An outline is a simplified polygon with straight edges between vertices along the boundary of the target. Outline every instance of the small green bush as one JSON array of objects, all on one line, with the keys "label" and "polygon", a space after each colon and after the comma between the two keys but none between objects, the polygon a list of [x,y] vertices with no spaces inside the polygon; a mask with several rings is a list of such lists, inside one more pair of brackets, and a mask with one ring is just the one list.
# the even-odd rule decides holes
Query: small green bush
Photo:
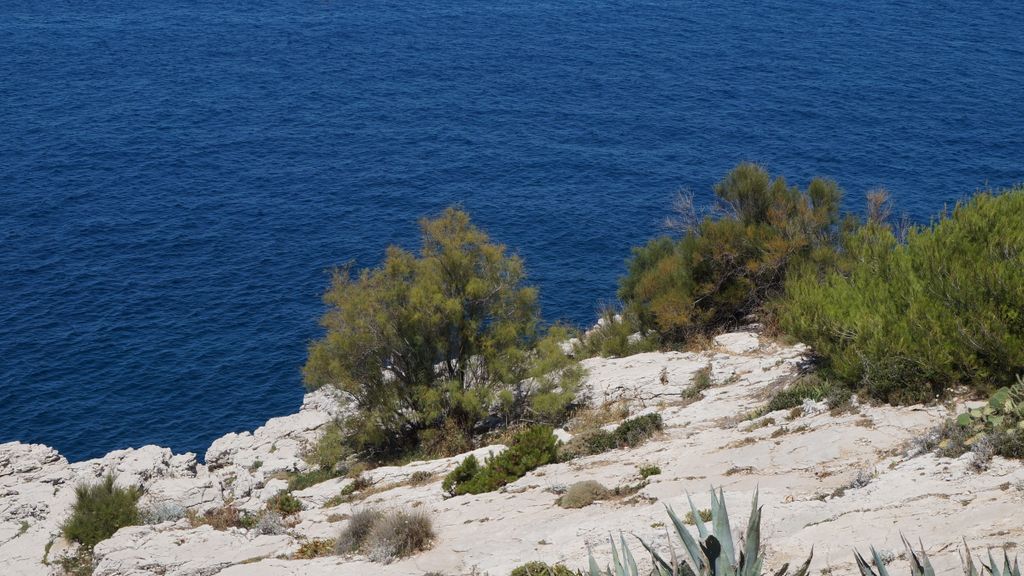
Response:
[{"label": "small green bush", "polygon": [[712,372],[711,366],[709,365],[696,372],[692,380],[691,385],[684,390],[681,395],[684,400],[697,400],[703,397],[703,392],[713,386],[713,381],[711,376]]},{"label": "small green bush", "polygon": [[229,504],[207,511],[201,515],[191,510],[185,514],[193,528],[206,524],[217,530],[223,531],[232,528],[254,528],[259,518],[252,513],[240,510],[232,504]]},{"label": "small green bush", "polygon": [[71,516],[62,524],[62,533],[68,540],[77,542],[90,551],[97,543],[110,537],[120,528],[139,524],[141,520],[137,504],[142,492],[135,488],[122,488],[115,485],[115,477],[109,473],[99,483],[90,485],[84,484],[77,486],[75,491],[76,497]]},{"label": "small green bush", "polygon": [[574,438],[562,452],[563,460],[583,456],[597,454],[621,448],[638,446],[663,429],[663,421],[659,413],[652,413],[628,419],[623,422],[612,431],[598,430]]},{"label": "small green bush", "polygon": [[639,468],[639,473],[642,478],[645,479],[655,475],[660,475],[662,471],[659,466],[655,465],[646,465]]},{"label": "small green bush", "polygon": [[294,474],[289,477],[287,491],[299,491],[334,478],[339,475],[331,469],[318,469],[307,472]]},{"label": "small green bush", "polygon": [[580,338],[574,350],[575,356],[579,358],[587,358],[599,356],[608,358],[628,356],[644,352],[656,351],[659,347],[659,339],[657,333],[649,332],[644,336],[638,321],[631,314],[619,314],[613,311],[605,311],[601,317],[601,323]]},{"label": "small green bush", "polygon": [[443,480],[442,487],[449,495],[478,494],[495,490],[519,478],[538,467],[557,461],[558,451],[558,441],[549,426],[537,425],[526,429],[516,435],[508,449],[501,453],[486,460],[483,466],[479,465],[471,455]]},{"label": "small green bush", "polygon": [[435,535],[431,518],[425,512],[417,510],[409,512],[401,510],[397,510],[384,515],[375,521],[363,544],[363,548],[370,559],[375,562],[388,563],[429,548]]},{"label": "small green bush", "polygon": [[302,505],[299,500],[286,491],[282,491],[267,501],[267,509],[279,513],[283,516],[287,516],[302,511]]},{"label": "small green bush", "polygon": [[383,513],[375,509],[361,509],[353,513],[335,541],[335,553],[340,555],[352,553],[358,551],[363,545],[375,524],[383,517]]},{"label": "small green bush", "polygon": [[809,375],[800,378],[784,389],[776,393],[771,399],[765,409],[765,413],[780,410],[785,410],[801,406],[805,399],[819,401],[826,398],[831,394],[833,386],[828,381],[823,381],[815,375]]},{"label": "small green bush", "polygon": [[593,480],[587,480],[572,484],[565,493],[558,499],[557,504],[563,508],[581,508],[589,505],[596,501],[610,497],[611,493],[607,488],[598,482]]},{"label": "small green bush", "polygon": [[512,570],[509,576],[577,576],[578,573],[569,569],[563,564],[550,565],[544,562],[538,561],[534,561],[519,566]]}]

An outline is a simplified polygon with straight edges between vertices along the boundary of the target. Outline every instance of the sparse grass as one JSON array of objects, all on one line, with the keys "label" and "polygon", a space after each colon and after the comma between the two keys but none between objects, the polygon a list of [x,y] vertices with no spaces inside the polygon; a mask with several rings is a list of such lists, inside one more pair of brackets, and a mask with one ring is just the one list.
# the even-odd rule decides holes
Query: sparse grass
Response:
[{"label": "sparse grass", "polygon": [[640,475],[644,480],[652,476],[661,474],[662,471],[659,466],[655,465],[646,465],[639,467],[638,471]]},{"label": "sparse grass", "polygon": [[598,482],[593,480],[585,480],[571,485],[566,492],[557,500],[557,504],[563,508],[581,508],[589,505],[596,501],[608,498],[612,493],[604,486]]},{"label": "sparse grass", "polygon": [[[698,512],[700,519],[704,522],[710,522],[712,519],[712,513],[710,509],[699,509]],[[688,511],[684,517],[684,521],[686,524],[695,525],[697,520],[695,519],[692,511]]]},{"label": "sparse grass", "polygon": [[302,505],[299,500],[286,491],[282,491],[267,501],[267,509],[278,513],[283,516],[287,516],[302,511]]},{"label": "sparse grass", "polygon": [[293,559],[309,559],[332,555],[335,548],[335,540],[331,539],[325,539],[314,538],[314,539],[305,541],[301,543],[299,548],[292,556]]},{"label": "sparse grass", "polygon": [[681,396],[683,400],[688,400],[695,401],[703,398],[703,392],[713,386],[712,373],[712,368],[710,364],[699,370],[694,376],[690,386],[684,389]]},{"label": "sparse grass", "polygon": [[62,532],[65,538],[78,543],[88,550],[92,550],[95,545],[113,535],[119,528],[139,524],[140,516],[137,505],[141,492],[134,488],[122,488],[115,485],[115,477],[109,474],[98,483],[92,485],[82,484],[76,487],[76,497],[71,516],[62,524]]},{"label": "sparse grass", "polygon": [[435,475],[425,471],[417,471],[410,476],[408,480],[409,485],[415,486],[419,486],[430,483],[435,479]]},{"label": "sparse grass", "polygon": [[185,516],[193,528],[203,525],[208,525],[217,530],[222,531],[232,528],[253,528],[257,522],[257,516],[247,512],[241,511],[231,503],[226,505],[210,510],[201,515],[193,511],[188,511]]},{"label": "sparse grass", "polygon": [[62,576],[92,576],[94,569],[94,559],[91,549],[87,549],[83,547],[78,550],[75,554],[68,556],[62,556],[57,561],[61,568],[62,572]]},{"label": "sparse grass", "polygon": [[181,519],[186,516],[186,512],[184,508],[176,503],[168,502],[163,502],[151,506],[140,511],[140,517],[141,523],[149,525],[154,525],[169,521],[173,522]]},{"label": "sparse grass", "polygon": [[354,512],[341,532],[335,542],[335,553],[340,554],[348,554],[358,551],[363,545],[375,524],[384,516],[379,510],[367,508]]},{"label": "sparse grass", "polygon": [[571,570],[562,564],[550,565],[544,562],[538,561],[534,561],[519,566],[512,570],[509,576],[577,576],[577,572]]},{"label": "sparse grass", "polygon": [[769,401],[765,409],[765,413],[802,407],[804,399],[819,401],[827,397],[832,391],[832,385],[812,374],[801,377],[785,388],[776,393],[774,397]]},{"label": "sparse grass", "polygon": [[385,514],[374,523],[363,544],[366,554],[373,561],[387,564],[395,560],[409,556],[430,547],[435,535],[431,518],[423,511],[408,511],[396,510]]}]

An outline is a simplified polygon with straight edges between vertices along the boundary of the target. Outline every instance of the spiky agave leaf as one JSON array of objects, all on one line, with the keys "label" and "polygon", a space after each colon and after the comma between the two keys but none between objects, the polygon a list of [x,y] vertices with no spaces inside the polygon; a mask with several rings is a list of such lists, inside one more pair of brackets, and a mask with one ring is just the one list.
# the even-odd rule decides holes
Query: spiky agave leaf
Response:
[{"label": "spiky agave leaf", "polygon": [[708,536],[708,530],[700,513],[700,510],[695,505],[689,494],[687,492],[687,496],[695,526],[697,527],[699,538],[702,540]]},{"label": "spiky agave leaf", "polygon": [[733,568],[736,564],[736,558],[730,523],[722,489],[720,487],[717,499],[712,487],[712,529],[721,551],[713,559],[709,553],[708,557],[715,569],[714,574],[718,576],[732,576],[734,572]]},{"label": "spiky agave leaf", "polygon": [[901,533],[901,539],[905,546],[907,551],[907,556],[910,563],[911,573],[912,576],[936,576],[924,549],[923,543],[919,541],[921,548],[920,554],[916,553],[907,539]]},{"label": "spiky agave leaf", "polygon": [[667,506],[667,511],[679,538],[683,543],[690,558],[693,572],[702,574],[705,573],[705,568],[710,568],[698,542],[691,535],[685,525],[679,518],[671,507]]},{"label": "spiky agave leaf", "polygon": [[745,536],[744,549],[740,556],[739,570],[739,576],[760,576],[760,572],[763,561],[763,556],[760,549],[760,531],[761,509],[758,505],[759,490],[755,489],[752,501],[752,507]]},{"label": "spiky agave leaf", "polygon": [[965,576],[981,576],[973,561],[972,555],[965,539],[963,539],[964,543],[965,553],[960,554],[962,563],[964,567]]}]

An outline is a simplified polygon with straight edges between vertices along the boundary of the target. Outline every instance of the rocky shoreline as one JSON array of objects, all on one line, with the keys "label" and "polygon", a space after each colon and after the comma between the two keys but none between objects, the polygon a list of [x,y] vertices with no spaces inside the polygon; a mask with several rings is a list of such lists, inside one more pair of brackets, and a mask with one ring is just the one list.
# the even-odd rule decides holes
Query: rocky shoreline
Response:
[{"label": "rocky shoreline", "polygon": [[[972,470],[969,454],[953,460],[914,450],[914,440],[951,414],[942,406],[889,407],[861,405],[834,415],[822,403],[806,402],[802,408],[743,419],[795,376],[807,350],[765,341],[752,332],[720,335],[711,351],[650,353],[615,359],[595,358],[583,361],[588,373],[584,389],[593,405],[621,402],[634,414],[657,410],[666,424],[665,432],[646,444],[541,467],[498,492],[444,499],[440,479],[466,456],[377,468],[363,474],[375,489],[362,500],[331,505],[351,479],[338,477],[292,493],[304,507],[280,534],[261,534],[257,529],[194,527],[185,519],[124,528],[95,548],[95,576],[217,576],[486,574],[504,576],[523,562],[538,560],[583,568],[589,546],[598,558],[609,558],[607,535],[623,531],[667,547],[664,504],[683,510],[687,491],[703,506],[709,486],[723,486],[737,525],[744,521],[751,494],[758,488],[765,507],[763,529],[770,567],[802,559],[814,545],[813,573],[854,574],[853,547],[901,551],[900,535],[922,540],[938,570],[956,568],[964,537],[975,551],[1024,540],[1024,463],[996,457],[985,471]],[[328,391],[307,394],[298,413],[272,419],[253,432],[232,433],[213,441],[201,464],[193,453],[177,454],[157,446],[115,451],[97,459],[71,463],[51,447],[14,442],[0,445],[0,573],[13,576],[61,575],[56,559],[71,549],[59,533],[74,501],[74,487],[113,472],[119,484],[143,488],[141,507],[205,513],[230,503],[241,511],[258,511],[287,485],[281,473],[309,470],[301,454],[339,414],[339,405]],[[335,537],[354,509],[412,507],[430,512],[438,533],[432,549],[385,566],[358,556],[293,559],[301,544],[312,539]],[[662,470],[632,496],[569,511],[555,506],[556,494],[566,485],[591,478],[611,487],[638,483],[638,466],[654,464]],[[681,398],[699,372],[709,366],[713,385],[696,401]],[[480,456],[503,449],[497,444],[474,451]],[[426,482],[408,482],[414,473]]]}]

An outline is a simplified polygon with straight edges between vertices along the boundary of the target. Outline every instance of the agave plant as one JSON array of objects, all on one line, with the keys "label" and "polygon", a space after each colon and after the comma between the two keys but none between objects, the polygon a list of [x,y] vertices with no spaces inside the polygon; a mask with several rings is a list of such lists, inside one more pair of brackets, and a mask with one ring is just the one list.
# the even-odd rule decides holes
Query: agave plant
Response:
[{"label": "agave plant", "polygon": [[[1010,558],[1004,549],[1004,565],[1001,569],[989,551],[989,564],[978,561],[982,568],[978,569],[972,559],[971,552],[964,541],[966,554],[961,556],[964,566],[964,576],[982,576],[986,573],[992,576],[1022,576],[1016,557],[1011,565]],[[920,552],[915,552],[906,538],[900,535],[906,549],[912,576],[937,576],[924,550],[923,543],[919,543],[921,547]],[[857,565],[862,576],[890,576],[888,571],[880,555],[872,545],[870,549],[877,572],[873,570],[865,558],[858,551],[854,552]]]},{"label": "agave plant", "polygon": [[[683,544],[689,562],[680,560],[672,548],[667,560],[643,539],[638,538],[643,546],[651,555],[654,567],[650,574],[654,576],[762,576],[764,552],[760,544],[760,531],[761,509],[758,505],[758,495],[756,490],[753,499],[752,508],[745,535],[742,541],[743,548],[737,552],[723,494],[720,488],[718,493],[711,491],[711,519],[710,528],[701,518],[700,512],[687,494],[698,536],[695,538],[670,506],[665,506],[675,530]],[[629,549],[624,536],[620,535],[620,546],[611,539],[612,565],[602,571],[591,553],[589,562],[589,576],[641,576],[637,564]],[[813,551],[793,576],[807,576]],[[790,567],[786,564],[773,576],[787,576]]]}]

